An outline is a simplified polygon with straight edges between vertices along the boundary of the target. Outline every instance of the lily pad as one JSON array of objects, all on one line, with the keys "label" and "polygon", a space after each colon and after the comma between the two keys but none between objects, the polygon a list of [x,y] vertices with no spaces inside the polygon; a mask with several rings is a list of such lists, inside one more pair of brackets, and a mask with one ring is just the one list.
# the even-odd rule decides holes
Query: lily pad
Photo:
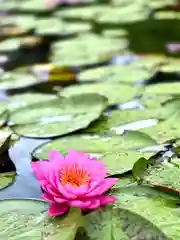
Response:
[{"label": "lily pad", "polygon": [[106,239],[116,239],[129,240],[134,239],[132,240],[145,239],[151,239],[168,240],[168,238],[161,232],[160,228],[158,228],[152,223],[146,219],[130,210],[125,209],[120,207],[113,208],[105,208],[97,211],[86,216],[86,227],[89,239],[96,240],[106,237]]},{"label": "lily pad", "polygon": [[97,93],[105,96],[108,98],[110,106],[112,104],[118,104],[121,102],[127,101],[133,99],[131,98],[135,97],[138,90],[134,87],[126,85],[102,83],[96,83],[94,84],[88,84],[72,86],[65,88],[63,91],[59,92],[60,96],[64,96],[67,97],[75,95],[91,93]]},{"label": "lily pad", "polygon": [[8,102],[7,107],[9,111],[13,111],[23,107],[26,107],[32,104],[38,103],[42,103],[46,101],[56,99],[57,97],[57,96],[52,94],[34,93],[22,93],[24,94],[19,94],[9,97],[9,101]]},{"label": "lily pad", "polygon": [[38,240],[45,239],[58,240],[59,238],[63,240],[71,240],[75,239],[76,233],[78,228],[82,226],[80,214],[75,210],[71,212],[65,217],[54,217],[56,218],[49,217],[47,213],[48,203],[39,200],[17,199],[12,200],[8,200],[0,201],[0,238],[5,240],[6,239],[12,240],[19,239],[17,240],[29,239]]},{"label": "lily pad", "polygon": [[6,15],[6,17],[2,18],[1,21],[3,24],[12,24],[12,23],[17,25],[19,27],[23,29],[29,29],[34,27],[36,20],[36,18],[32,15],[23,15],[20,14],[16,15],[16,17],[10,15]]},{"label": "lily pad", "polygon": [[21,42],[20,38],[15,38],[11,39],[8,39],[1,42],[0,43],[0,51],[8,51],[17,50],[20,46]]},{"label": "lily pad", "polygon": [[7,110],[6,110],[1,114],[0,115],[0,127],[4,126],[7,122],[8,120],[9,115]]},{"label": "lily pad", "polygon": [[86,128],[91,122],[99,118],[102,112],[106,109],[107,105],[107,99],[103,96],[96,94],[84,94],[68,98],[61,98],[48,101],[44,102],[44,106],[42,108],[42,102],[22,108],[18,110],[11,113],[10,117],[10,121],[13,125],[11,127],[14,132],[20,135],[28,137],[43,138],[47,138],[64,135],[82,129]]},{"label": "lily pad", "polygon": [[[176,240],[180,238],[179,226],[178,222],[180,217],[179,208],[172,202],[178,201],[178,198],[171,195],[163,193],[152,188],[144,186],[133,186],[131,187],[127,187],[116,189],[116,195],[119,200],[115,208],[122,208],[131,211],[131,212],[140,216],[146,221],[148,221],[161,231],[165,235],[158,236],[146,231],[145,234],[150,234],[149,238],[147,238],[147,235],[141,238],[134,238],[136,239],[156,239],[154,238],[161,239],[171,239]],[[131,224],[128,229],[132,234],[131,228]],[[142,230],[138,232],[140,233],[142,231]]]},{"label": "lily pad", "polygon": [[132,64],[135,67],[139,67],[150,70],[157,69],[161,68],[161,66],[166,66],[166,65],[168,62],[168,58],[164,57],[166,56],[152,55],[140,55],[136,62],[135,60]]},{"label": "lily pad", "polygon": [[160,70],[164,71],[165,72],[180,72],[180,61],[177,59],[169,59],[169,60],[168,64],[165,65],[160,68]]},{"label": "lily pad", "polygon": [[14,165],[9,158],[8,154],[8,150],[10,146],[11,134],[10,132],[5,130],[1,130],[0,133],[0,170],[0,190],[8,186],[14,182],[16,176],[15,167]]},{"label": "lily pad", "polygon": [[151,137],[157,141],[163,143],[161,142],[167,141],[173,138],[179,138],[180,134],[180,129],[178,124],[177,124],[179,120],[179,113],[180,115],[179,108],[179,102],[180,102],[179,98],[175,98],[177,99],[168,100],[166,104],[164,104],[166,111],[167,116],[166,120],[163,121],[158,123],[157,125],[150,128],[142,129],[140,131],[150,135]]},{"label": "lily pad", "polygon": [[164,117],[162,113],[155,110],[157,109],[138,110],[134,109],[136,110],[130,110],[116,111],[110,112],[110,113],[105,115],[105,114],[99,119],[95,122],[90,125],[86,131],[85,129],[86,132],[93,133],[106,133],[117,134],[117,135],[121,134],[126,130],[137,130],[143,128],[150,127],[155,125],[159,122],[155,119],[159,117]]},{"label": "lily pad", "polygon": [[[89,81],[95,79],[95,80],[106,81],[110,83],[115,82],[115,83],[122,82],[134,82],[132,83],[140,82],[147,79],[151,74],[147,71],[139,68],[135,68],[129,65],[127,66],[113,66],[109,65],[109,66],[92,69],[81,72],[78,77],[79,81]],[[128,73],[131,72],[131,74]]]},{"label": "lily pad", "polygon": [[172,159],[171,162],[152,166],[147,169],[144,173],[143,177],[142,177],[144,181],[154,185],[159,185],[169,187],[175,190],[180,192],[180,184],[179,180],[180,168],[180,160],[176,158],[174,159]]},{"label": "lily pad", "polygon": [[137,6],[132,7],[134,8],[128,7],[113,7],[115,6],[110,7],[105,11],[104,11],[97,16],[97,18],[96,18],[99,23],[116,23],[114,24],[121,23],[119,24],[125,23],[134,22],[142,20],[147,18],[149,14],[149,9],[146,10],[141,8],[139,4],[137,4]]},{"label": "lily pad", "polygon": [[63,9],[59,11],[56,11],[54,15],[57,17],[59,17],[67,19],[74,19],[74,18],[78,19],[89,20],[94,18],[100,13],[101,13],[107,9],[108,9],[108,7],[107,5],[103,5],[95,6],[91,5],[93,6],[75,7],[77,8],[67,9]]},{"label": "lily pad", "polygon": [[82,135],[76,135],[62,138],[51,141],[40,146],[35,149],[32,153],[32,158],[41,160],[48,159],[50,149],[53,149],[60,152],[65,155],[69,148],[90,153],[98,159],[103,161],[108,169],[110,174],[120,174],[128,171],[132,169],[133,165],[139,157],[146,156],[150,156],[150,153],[140,153],[132,150],[144,144],[151,144],[152,142],[150,139],[140,136],[134,134],[134,139],[131,134],[120,137],[115,136],[111,137],[105,136],[81,134]]},{"label": "lily pad", "polygon": [[0,83],[0,90],[2,91],[10,89],[18,89],[20,88],[32,86],[39,83],[39,80],[34,77],[33,75],[25,73],[13,72],[7,72],[6,74],[5,72],[1,78]]},{"label": "lily pad", "polygon": [[153,94],[153,95],[157,94],[155,95],[178,95],[180,92],[180,83],[174,82],[170,83],[166,83],[151,85],[147,87],[146,88],[144,93],[147,95]]},{"label": "lily pad", "polygon": [[[60,65],[70,65],[77,66],[81,64],[83,65],[86,64],[95,63],[101,61],[105,58],[107,59],[106,55],[110,52],[116,52],[123,49],[127,47],[127,43],[128,44],[126,39],[106,38],[94,34],[86,33],[85,33],[80,35],[80,36],[73,39],[61,42],[57,42],[52,45],[52,51],[53,55],[51,57],[51,61]],[[71,52],[70,56],[69,52]]]}]

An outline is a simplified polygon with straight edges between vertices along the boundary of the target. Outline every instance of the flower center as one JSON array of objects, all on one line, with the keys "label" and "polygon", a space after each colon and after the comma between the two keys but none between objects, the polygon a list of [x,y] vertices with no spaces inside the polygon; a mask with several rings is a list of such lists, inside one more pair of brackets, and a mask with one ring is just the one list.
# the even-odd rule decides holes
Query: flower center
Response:
[{"label": "flower center", "polygon": [[61,174],[61,178],[60,176],[61,183],[63,186],[67,184],[71,184],[73,186],[78,187],[85,184],[89,183],[90,179],[88,173],[86,169],[83,169],[76,165],[70,165],[72,166],[68,166],[63,169],[62,168]]}]

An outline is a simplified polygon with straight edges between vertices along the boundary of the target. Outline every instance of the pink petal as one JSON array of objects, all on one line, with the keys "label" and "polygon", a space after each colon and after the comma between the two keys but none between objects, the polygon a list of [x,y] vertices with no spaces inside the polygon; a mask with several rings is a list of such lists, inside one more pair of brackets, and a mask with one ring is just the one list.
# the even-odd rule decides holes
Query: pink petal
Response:
[{"label": "pink petal", "polygon": [[51,169],[51,166],[49,162],[47,161],[39,161],[37,162],[31,162],[31,166],[33,170],[34,175],[36,176],[39,181],[44,180],[46,180]]},{"label": "pink petal", "polygon": [[68,155],[66,157],[67,161],[73,163],[73,164],[76,163],[87,163],[91,160],[88,156],[88,154],[84,152],[78,151],[71,149],[68,150]]},{"label": "pink petal", "polygon": [[58,164],[55,166],[57,166],[62,163],[65,159],[64,158],[60,153],[53,150],[50,150],[49,155],[49,161],[53,164]]},{"label": "pink petal", "polygon": [[101,195],[109,190],[119,179],[117,178],[109,178],[105,179],[101,182],[97,188],[90,188],[88,194],[87,192],[86,197],[94,197],[98,195]]},{"label": "pink petal", "polygon": [[89,188],[88,184],[85,184],[79,187],[75,187],[70,184],[67,184],[64,186],[67,191],[75,195],[77,196],[75,197],[80,197],[84,195],[88,192]]},{"label": "pink petal", "polygon": [[69,210],[67,209],[69,209],[67,205],[63,204],[52,203],[49,207],[48,212],[50,216],[58,216],[63,214]]},{"label": "pink petal", "polygon": [[58,197],[54,197],[54,201],[57,203],[61,204],[67,202],[68,200]]},{"label": "pink petal", "polygon": [[49,194],[47,193],[43,193],[42,198],[43,196],[43,199],[51,203],[55,202],[54,201],[53,197]]},{"label": "pink petal", "polygon": [[58,189],[55,189],[52,185],[48,184],[47,186],[46,184],[46,192],[47,192],[52,195],[56,197],[57,197],[61,194],[56,190]]},{"label": "pink petal", "polygon": [[88,209],[95,209],[100,208],[100,200],[99,199],[95,199],[93,200],[92,200],[90,205],[89,205]]},{"label": "pink petal", "polygon": [[55,177],[55,183],[57,187],[58,190],[63,197],[63,198],[71,200],[69,199],[76,199],[76,195],[72,193],[67,191],[64,186],[63,187],[59,179],[59,175],[57,171],[55,174],[56,174]]},{"label": "pink petal", "polygon": [[102,206],[109,204],[114,204],[116,201],[116,197],[112,196],[103,196],[100,200],[101,207]]},{"label": "pink petal", "polygon": [[83,209],[89,209],[89,205],[91,205],[91,200],[84,200],[86,201],[80,200],[71,200],[73,201],[69,201],[68,204],[70,206],[77,207]]},{"label": "pink petal", "polygon": [[[91,161],[89,169],[90,173],[92,179],[95,180],[104,179],[107,175],[107,170],[104,165],[104,162],[100,161],[97,161],[94,157]],[[95,172],[94,170],[95,168]]]}]

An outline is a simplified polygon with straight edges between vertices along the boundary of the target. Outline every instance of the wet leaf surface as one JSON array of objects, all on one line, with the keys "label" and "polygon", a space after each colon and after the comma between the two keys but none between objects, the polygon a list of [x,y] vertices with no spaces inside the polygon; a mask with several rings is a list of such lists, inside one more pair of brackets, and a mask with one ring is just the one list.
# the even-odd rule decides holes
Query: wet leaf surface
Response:
[{"label": "wet leaf surface", "polygon": [[[103,161],[108,170],[110,174],[121,174],[130,170],[131,170],[134,164],[138,159],[139,157],[144,156],[150,156],[150,153],[140,153],[132,150],[133,146],[135,149],[138,145],[138,137],[136,142],[134,142],[134,146],[130,145],[132,140],[131,135],[129,139],[129,145],[128,142],[128,135],[123,137],[106,137],[95,135],[97,136],[85,135],[76,135],[78,136],[62,138],[51,141],[35,149],[32,155],[32,159],[45,160],[49,158],[49,154],[50,148],[60,152],[64,155],[67,154],[68,149],[70,148],[81,151],[90,153],[91,154],[99,160]],[[139,138],[139,145],[143,144],[143,140]],[[131,150],[127,150],[127,146],[131,146]]]},{"label": "wet leaf surface", "polygon": [[16,239],[23,240],[24,238],[37,240],[46,239],[58,240],[60,238],[66,240],[70,240],[75,238],[76,232],[82,223],[76,219],[79,217],[78,212],[74,211],[70,212],[67,216],[62,217],[50,218],[47,213],[48,203],[39,200],[17,199],[12,200],[8,200],[0,201],[1,208],[0,215],[0,237],[3,239],[15,240]]},{"label": "wet leaf surface", "polygon": [[[86,128],[91,122],[99,118],[101,114],[106,108],[108,103],[106,98],[97,94],[93,94],[85,95],[80,95],[69,98],[61,98],[45,102],[43,109],[41,104],[35,104],[28,107],[21,108],[20,110],[11,113],[10,120],[12,123],[12,130],[19,135],[30,137],[41,138],[53,137],[58,136],[64,135],[78,130]],[[91,113],[89,110],[90,107]]]}]

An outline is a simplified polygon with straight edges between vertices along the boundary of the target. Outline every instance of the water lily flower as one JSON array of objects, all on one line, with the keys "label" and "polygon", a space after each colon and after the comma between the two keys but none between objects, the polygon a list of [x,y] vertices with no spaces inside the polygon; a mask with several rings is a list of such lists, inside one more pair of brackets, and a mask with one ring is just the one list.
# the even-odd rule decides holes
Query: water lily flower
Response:
[{"label": "water lily flower", "polygon": [[82,210],[91,210],[96,209],[108,204],[113,204],[116,199],[114,196],[107,195],[106,192],[119,180],[116,178],[105,178],[107,175],[107,171],[105,167],[103,162],[98,161],[94,158],[92,158],[86,153],[81,152],[70,149],[69,148],[68,153],[65,157],[60,155],[61,154],[51,149],[49,156],[49,161],[40,161],[31,163],[32,168],[35,175],[39,181],[44,191],[43,198],[49,202],[50,204],[48,212],[50,216],[54,216],[61,215],[68,211],[70,207],[76,207]]}]

